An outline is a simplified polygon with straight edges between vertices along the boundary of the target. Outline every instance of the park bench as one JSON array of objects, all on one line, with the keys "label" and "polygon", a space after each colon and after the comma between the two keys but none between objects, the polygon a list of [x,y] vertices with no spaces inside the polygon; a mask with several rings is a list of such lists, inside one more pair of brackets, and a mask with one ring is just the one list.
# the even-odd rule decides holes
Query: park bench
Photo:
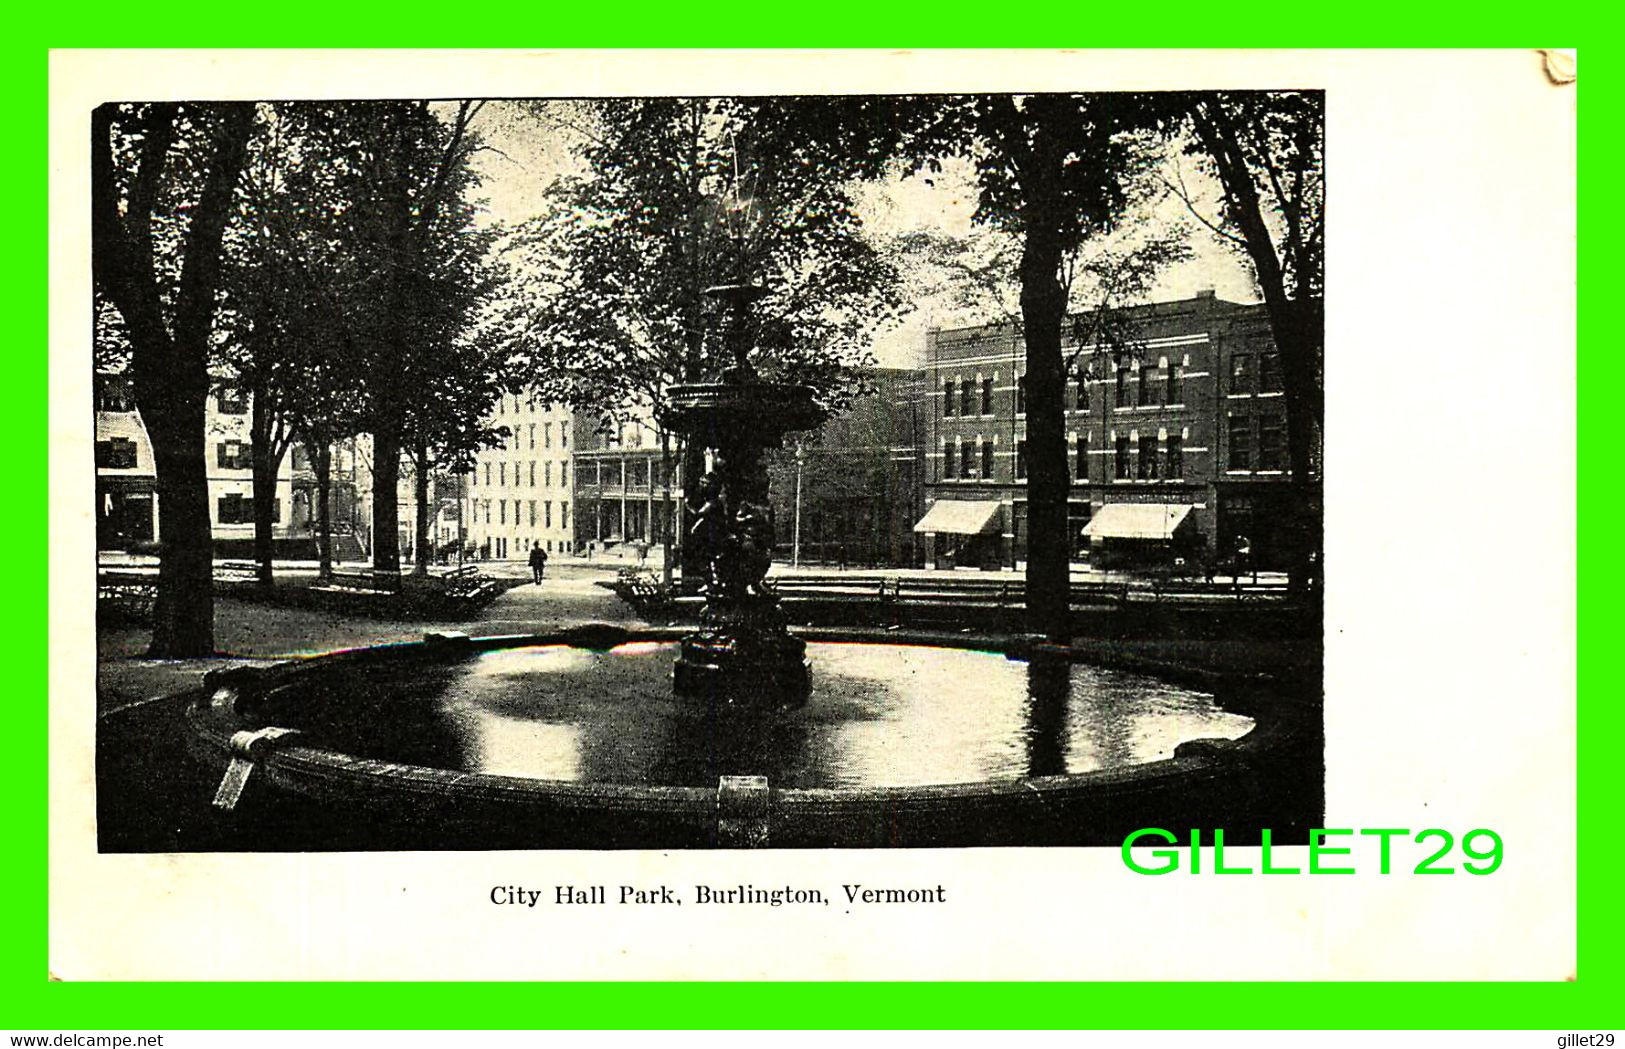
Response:
[{"label": "park bench", "polygon": [[645,569],[622,568],[618,571],[613,590],[642,614],[647,612],[664,610],[672,604],[672,596],[668,589],[654,573]]},{"label": "park bench", "polygon": [[109,619],[148,620],[152,614],[157,591],[156,583],[119,579],[98,580],[97,599],[98,614],[107,615]]},{"label": "park bench", "polygon": [[395,593],[401,590],[401,576],[397,573],[365,571],[361,572],[343,572],[335,571],[329,576],[328,585],[342,589]]},{"label": "park bench", "polygon": [[483,576],[475,565],[470,564],[438,574],[437,578],[442,580],[445,592],[450,597],[461,600],[478,601],[500,590],[502,586],[497,580]]},{"label": "park bench", "polygon": [[213,563],[213,573],[215,578],[225,580],[252,580],[257,578],[258,567],[255,561],[247,560],[220,560]]}]

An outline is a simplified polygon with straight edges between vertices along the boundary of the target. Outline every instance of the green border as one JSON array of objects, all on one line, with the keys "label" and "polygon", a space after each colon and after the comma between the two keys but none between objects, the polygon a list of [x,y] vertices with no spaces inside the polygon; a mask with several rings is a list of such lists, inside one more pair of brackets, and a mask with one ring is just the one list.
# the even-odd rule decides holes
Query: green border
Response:
[{"label": "green border", "polygon": [[[1610,677],[1595,655],[1609,641],[1612,570],[1603,575],[1607,489],[1595,481],[1584,498],[1581,537],[1591,576],[1581,591],[1588,659],[1582,666],[1585,742],[1581,751],[1580,977],[1569,983],[1336,984],[571,984],[67,984],[46,982],[45,626],[46,569],[34,556],[47,546],[40,503],[14,497],[10,506],[14,541],[5,571],[13,593],[39,594],[39,602],[8,601],[9,711],[4,770],[13,858],[4,867],[5,980],[0,985],[0,1028],[41,1030],[231,1028],[271,1025],[317,1028],[815,1026],[868,1027],[1470,1027],[1599,1030],[1619,1021],[1622,952],[1618,880],[1612,858],[1620,766],[1611,743],[1621,726]],[[208,46],[863,46],[1281,46],[1354,37],[1388,47],[1396,34],[1431,45],[1492,36],[1503,42],[1577,36],[1588,16],[1556,5],[1364,5],[1341,16],[1308,4],[1294,17],[1267,17],[1262,9],[1181,0],[1157,5],[1155,18],[1140,4],[1106,11],[1056,3],[1052,15],[975,5],[822,5],[814,12],[760,4],[748,11],[646,4],[619,5],[611,19],[601,9],[508,4],[452,25],[435,5],[269,5],[71,6],[55,14],[13,14],[4,76],[11,87],[14,161],[5,172],[13,248],[3,263],[17,293],[5,418],[13,491],[45,490],[45,362],[30,347],[46,345],[44,313],[45,291],[45,48],[53,45]],[[1587,467],[1611,445],[1606,403],[1621,379],[1612,348],[1596,345],[1583,359],[1586,395],[1580,404]],[[1588,273],[1616,269],[1607,230],[1587,238]],[[1613,97],[1612,70],[1587,67],[1587,91]],[[1601,174],[1604,142],[1591,140],[1591,171]],[[1616,226],[1611,209],[1593,209],[1593,219]],[[1612,304],[1594,295],[1590,319]]]}]

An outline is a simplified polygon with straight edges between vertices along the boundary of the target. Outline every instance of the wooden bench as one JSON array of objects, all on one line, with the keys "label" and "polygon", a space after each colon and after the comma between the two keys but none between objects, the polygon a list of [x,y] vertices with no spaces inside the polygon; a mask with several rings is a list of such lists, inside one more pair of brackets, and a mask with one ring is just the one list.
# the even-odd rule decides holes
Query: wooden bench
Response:
[{"label": "wooden bench", "polygon": [[139,620],[151,618],[157,592],[155,583],[122,581],[98,581],[97,606],[99,611],[110,612],[113,616]]},{"label": "wooden bench", "polygon": [[235,560],[214,561],[213,568],[213,573],[216,578],[228,580],[252,580],[257,578],[258,572],[258,565],[255,561]]},{"label": "wooden bench", "polygon": [[328,579],[329,585],[339,588],[394,593],[399,592],[401,588],[401,578],[398,573],[360,572],[340,572],[334,571]]}]

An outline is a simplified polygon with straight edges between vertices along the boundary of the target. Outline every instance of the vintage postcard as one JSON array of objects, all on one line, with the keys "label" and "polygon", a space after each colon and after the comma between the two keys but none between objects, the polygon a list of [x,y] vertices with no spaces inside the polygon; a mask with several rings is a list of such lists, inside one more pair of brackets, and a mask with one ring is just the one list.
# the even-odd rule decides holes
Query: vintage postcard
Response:
[{"label": "vintage postcard", "polygon": [[51,970],[63,979],[1566,979],[1575,971],[1574,389],[1575,85],[1569,66],[1533,52],[560,52],[60,52],[52,54]]}]

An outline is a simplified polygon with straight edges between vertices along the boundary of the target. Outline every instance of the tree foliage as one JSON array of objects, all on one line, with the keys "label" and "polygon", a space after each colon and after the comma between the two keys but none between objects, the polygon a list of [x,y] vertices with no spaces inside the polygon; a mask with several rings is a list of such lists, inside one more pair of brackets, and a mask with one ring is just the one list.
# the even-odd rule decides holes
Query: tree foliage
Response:
[{"label": "tree foliage", "polygon": [[588,110],[587,176],[562,180],[551,189],[552,211],[517,233],[508,246],[517,278],[512,321],[523,334],[537,380],[563,400],[582,405],[611,405],[635,399],[660,410],[662,392],[674,383],[714,376],[727,362],[716,305],[703,293],[711,285],[756,281],[769,289],[748,320],[758,368],[776,377],[812,384],[831,406],[842,398],[850,366],[867,362],[869,336],[903,308],[891,263],[863,240],[847,184],[862,163],[842,161],[797,139],[795,129],[820,116],[798,100],[634,99],[597,102]]}]

